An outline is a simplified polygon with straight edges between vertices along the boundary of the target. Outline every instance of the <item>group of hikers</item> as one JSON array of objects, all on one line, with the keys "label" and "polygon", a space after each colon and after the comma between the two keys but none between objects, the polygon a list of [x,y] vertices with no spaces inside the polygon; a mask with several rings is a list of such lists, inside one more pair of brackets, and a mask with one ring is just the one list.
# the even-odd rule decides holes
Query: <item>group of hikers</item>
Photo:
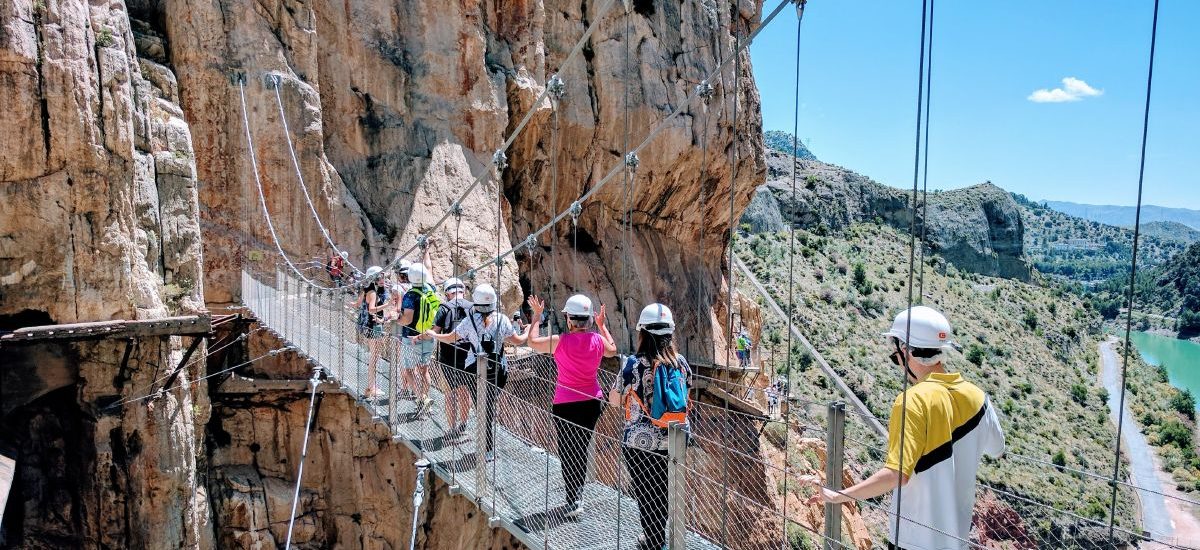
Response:
[{"label": "group of hikers", "polygon": [[[659,550],[666,546],[668,428],[674,423],[690,434],[688,391],[692,370],[675,346],[675,319],[669,306],[654,302],[643,307],[636,324],[637,346],[624,361],[607,397],[598,378],[602,359],[617,356],[618,348],[607,326],[606,310],[581,293],[569,297],[560,310],[566,330],[560,334],[542,335],[540,326],[547,304],[538,296],[528,297],[531,322],[522,327],[502,313],[495,287],[477,284],[467,300],[467,286],[456,277],[443,280],[440,296],[432,280],[427,246],[421,263],[402,262],[392,274],[375,265],[367,269],[354,306],[358,313],[358,331],[369,347],[367,399],[380,397],[375,371],[387,341],[393,341],[402,383],[398,398],[415,400],[419,415],[431,407],[429,369],[434,359],[447,368],[445,402],[448,442],[465,434],[479,362],[486,365],[488,417],[482,420],[489,428],[494,425],[495,402],[508,377],[504,344],[523,345],[553,357],[557,369],[552,406],[565,493],[564,517],[577,521],[584,513],[582,490],[585,484],[592,434],[605,406],[615,406],[623,413],[622,450],[643,529],[638,548]],[[816,475],[800,478],[817,489],[808,504],[854,502],[902,489],[903,499],[893,499],[888,547],[909,550],[966,548],[975,496],[975,474],[983,455],[998,456],[1005,448],[998,418],[985,393],[958,374],[946,371],[951,328],[943,314],[924,305],[902,311],[884,335],[893,362],[912,385],[894,401],[890,421],[885,466],[864,481],[839,491],[824,488]],[[493,429],[486,429],[485,458],[494,461]],[[769,388],[774,410],[784,390],[779,382]],[[745,335],[745,355],[748,362],[749,338]]]}]

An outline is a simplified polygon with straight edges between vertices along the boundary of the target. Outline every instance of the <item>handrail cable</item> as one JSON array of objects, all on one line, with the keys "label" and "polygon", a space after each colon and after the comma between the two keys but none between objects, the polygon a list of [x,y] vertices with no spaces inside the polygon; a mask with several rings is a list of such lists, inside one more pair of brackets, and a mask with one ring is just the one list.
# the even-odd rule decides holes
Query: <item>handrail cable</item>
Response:
[{"label": "handrail cable", "polygon": [[[575,212],[579,212],[584,203],[607,185],[626,166],[622,158],[593,186],[586,191],[569,207],[529,235],[535,239],[552,227]],[[694,89],[670,114],[657,124],[645,138],[629,152],[637,154],[650,144],[667,126],[673,120],[681,114],[698,93]],[[746,49],[764,28],[781,12],[782,8],[795,0],[781,0],[777,7],[766,17],[749,37],[739,48]],[[487,265],[501,260],[523,248],[529,242],[528,238],[494,258],[490,259],[466,271],[461,276],[466,276]],[[708,75],[707,81],[729,62],[731,58],[725,58]]]},{"label": "handrail cable", "polygon": [[320,380],[321,367],[317,366],[313,371],[312,376],[309,381],[310,387],[309,403],[301,452],[301,456],[299,462],[288,524],[285,546],[285,550],[290,550],[296,514],[300,493],[313,419],[317,390]]},{"label": "handrail cable", "polygon": [[[1121,391],[1119,401],[1117,424],[1117,432],[1114,444],[1114,472],[1112,478],[1116,480],[1120,471],[1120,449],[1124,420],[1128,365],[1132,347],[1131,342],[1132,320],[1135,303],[1135,288],[1144,180],[1153,77],[1160,0],[1154,0],[1147,74],[1141,137],[1135,218],[1127,304],[1127,311],[1121,377]],[[1110,504],[1109,531],[1111,539],[1115,527],[1117,495],[1117,486],[1113,485]]]},{"label": "handrail cable", "polygon": [[[556,71],[552,75],[557,76],[582,50],[598,26],[604,15],[616,0],[607,0],[596,12],[597,17],[593,20]],[[510,147],[532,118],[533,114],[550,93],[547,85],[532,103],[530,107],[514,129],[495,152],[503,154]],[[459,196],[445,213],[427,230],[426,234],[431,233],[439,228],[451,214],[455,207],[461,207],[462,201],[492,173],[490,167],[482,172]],[[385,272],[399,265],[401,259],[407,256],[417,249],[419,245],[414,244],[398,255],[383,268]]]},{"label": "handrail cable", "polygon": [[279,254],[289,268],[293,272],[302,280],[311,286],[325,290],[333,290],[335,287],[327,287],[307,277],[292,261],[287,255],[281,244],[267,206],[258,167],[247,111],[245,97],[245,82],[244,77],[239,80],[239,92],[247,145],[251,160],[254,179],[260,202],[271,238]]},{"label": "handrail cable", "polygon": [[[280,93],[282,75],[277,74],[272,76],[274,81],[274,93],[279,111],[280,119],[294,169],[295,169],[299,184],[308,207],[316,223],[326,242],[338,253],[344,250],[333,241],[326,227],[320,217],[305,183],[303,175],[294,146],[286,116],[284,111]],[[365,272],[348,259],[345,261],[357,274]]]}]

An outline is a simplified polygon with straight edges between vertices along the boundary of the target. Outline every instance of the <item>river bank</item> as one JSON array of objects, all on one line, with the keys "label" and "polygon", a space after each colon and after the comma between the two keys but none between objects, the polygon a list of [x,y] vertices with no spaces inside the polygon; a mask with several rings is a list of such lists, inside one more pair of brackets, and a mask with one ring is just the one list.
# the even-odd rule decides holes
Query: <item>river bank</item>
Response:
[{"label": "river bank", "polygon": [[1130,462],[1131,476],[1129,483],[1138,489],[1142,528],[1154,534],[1156,539],[1180,541],[1194,541],[1200,538],[1200,521],[1187,497],[1177,490],[1170,472],[1165,472],[1159,460],[1127,406],[1124,415],[1119,415],[1121,387],[1121,362],[1114,348],[1115,337],[1100,343],[1101,382],[1108,392],[1108,402],[1110,417],[1115,424],[1121,417],[1123,447]]}]

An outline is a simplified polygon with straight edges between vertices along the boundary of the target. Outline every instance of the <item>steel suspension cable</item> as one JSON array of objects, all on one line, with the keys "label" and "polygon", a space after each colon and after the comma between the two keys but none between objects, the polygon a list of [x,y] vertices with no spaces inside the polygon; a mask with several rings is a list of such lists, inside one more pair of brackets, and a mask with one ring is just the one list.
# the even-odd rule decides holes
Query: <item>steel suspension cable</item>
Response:
[{"label": "steel suspension cable", "polygon": [[[730,19],[731,31],[734,35],[734,58],[731,126],[732,130],[730,153],[731,174],[730,179],[728,234],[727,249],[728,253],[727,276],[727,286],[726,369],[730,368],[731,353],[734,342],[733,311],[733,296],[735,288],[733,261],[736,222],[735,217],[735,195],[738,161],[738,104],[740,92],[741,72],[740,38],[741,33],[734,19],[735,15],[731,9]],[[727,542],[728,507],[728,483],[722,485],[725,492],[722,499],[722,545]],[[729,416],[722,418],[722,445],[728,449]],[[722,453],[722,479],[729,479],[729,451]]]},{"label": "steel suspension cable", "polygon": [[[630,249],[632,237],[632,179],[634,174],[635,166],[631,166],[631,162],[635,162],[636,155],[629,157],[633,153],[628,153],[625,159],[624,182],[624,228],[623,235],[624,239],[623,248],[624,260],[622,281],[626,288],[621,297],[621,311],[628,319],[629,309],[628,304],[629,294],[633,287],[630,280],[630,264],[632,257]],[[631,138],[630,99],[631,68],[630,61],[630,19],[632,6],[630,0],[625,0],[624,34],[623,41],[625,78],[623,84],[624,135],[623,150],[629,151]],[[633,350],[633,333],[626,328],[625,333],[627,337],[629,349]]]},{"label": "steel suspension cable", "polygon": [[[788,307],[785,321],[787,334],[786,341],[787,350],[786,357],[785,383],[780,408],[789,403],[792,384],[793,343],[791,326],[794,313],[795,251],[795,221],[789,223]],[[797,4],[794,98],[794,109],[792,155],[791,193],[793,204],[797,199],[798,160],[795,156],[798,146],[801,37],[801,30],[806,0],[799,0]],[[790,426],[785,422],[783,443],[785,475],[790,466]],[[783,509],[784,513],[783,532],[784,540],[787,540],[787,508],[789,492],[785,486],[783,497]]]},{"label": "steel suspension cable", "polygon": [[247,111],[244,91],[245,83],[244,79],[239,82],[239,92],[247,145],[252,164],[252,169],[260,202],[272,240],[279,254],[291,271],[308,284],[314,287],[331,291],[334,287],[327,287],[308,278],[292,261],[283,250],[267,206],[258,167]]},{"label": "steel suspension cable", "polygon": [[316,398],[317,388],[320,382],[319,377],[321,370],[319,366],[313,370],[310,380],[310,395],[300,459],[298,466],[297,477],[294,489],[286,537],[285,549],[290,550],[300,491],[306,459],[308,445],[310,437]]},{"label": "steel suspension cable", "polygon": [[[625,166],[623,159],[615,165],[593,186],[586,191],[566,209],[562,211],[547,223],[529,235],[537,237],[573,213],[577,216],[585,202],[605,187]],[[682,113],[697,95],[697,91],[693,90],[671,113],[657,124],[630,153],[639,153],[653,141],[668,125],[672,121]],[[739,47],[743,50],[748,47],[759,34],[764,29],[772,22],[785,6],[790,4],[795,0],[782,0]],[[526,245],[527,239],[500,255],[466,271],[462,276],[466,276],[491,263],[514,253]],[[732,59],[724,58],[703,80],[708,81]]]},{"label": "steel suspension cable", "polygon": [[923,304],[924,298],[925,262],[925,254],[928,223],[928,217],[927,213],[928,201],[927,185],[928,181],[929,140],[930,128],[930,110],[932,91],[933,48],[935,0],[929,0],[928,43],[925,77],[924,132],[924,145],[921,154],[923,159],[922,178],[922,206],[919,260],[920,270],[918,288],[918,298]]},{"label": "steel suspension cable", "polygon": [[[929,8],[929,0],[923,0],[920,33],[920,47],[916,123],[916,134],[914,146],[913,186],[910,201],[910,248],[905,335],[905,353],[900,359],[903,364],[901,371],[902,384],[900,430],[900,439],[899,472],[904,475],[906,459],[903,450],[905,449],[908,391],[910,384],[907,363],[911,348],[912,309],[914,304],[914,276],[916,252],[916,207],[920,168],[920,150],[922,131],[922,122],[925,76],[925,58],[927,34],[927,12]],[[895,494],[895,508],[897,512],[892,533],[894,543],[899,543],[899,536],[901,520],[903,484],[897,483]]]},{"label": "steel suspension cable", "polygon": [[[1114,464],[1112,480],[1116,480],[1120,472],[1120,450],[1124,419],[1128,364],[1132,347],[1131,342],[1132,319],[1135,302],[1135,289],[1144,179],[1152,89],[1154,63],[1156,50],[1157,28],[1159,9],[1159,0],[1155,0],[1153,10],[1148,67],[1147,73],[1141,137],[1133,245],[1130,270],[1129,287],[1127,295],[1127,311],[1121,377],[1121,389],[1118,412],[1117,431],[1114,447]],[[1117,501],[1117,486],[1114,482],[1112,487],[1109,524],[1109,538],[1113,537],[1115,526],[1115,509]]]},{"label": "steel suspension cable", "polygon": [[[283,131],[288,147],[288,151],[307,205],[316,223],[326,242],[337,252],[344,250],[334,242],[319,215],[306,185],[294,146],[286,116],[283,107],[280,92],[282,77],[274,74],[274,93],[278,108]],[[357,273],[365,272],[347,258],[346,263]]]},{"label": "steel suspension cable", "polygon": [[[580,54],[597,28],[603,16],[616,0],[605,0],[596,13],[596,18],[592,20],[588,27],[558,68],[553,74],[558,75],[575,57]],[[508,150],[528,124],[534,113],[550,93],[547,85],[532,103],[530,107],[514,129],[502,143],[496,152],[503,153]],[[455,207],[461,207],[462,202],[491,174],[490,168],[481,172],[459,196],[450,207],[426,232],[431,233],[439,228],[451,214]],[[414,244],[398,255],[384,267],[384,271],[389,271],[399,264],[401,259],[409,255],[418,247]]]}]

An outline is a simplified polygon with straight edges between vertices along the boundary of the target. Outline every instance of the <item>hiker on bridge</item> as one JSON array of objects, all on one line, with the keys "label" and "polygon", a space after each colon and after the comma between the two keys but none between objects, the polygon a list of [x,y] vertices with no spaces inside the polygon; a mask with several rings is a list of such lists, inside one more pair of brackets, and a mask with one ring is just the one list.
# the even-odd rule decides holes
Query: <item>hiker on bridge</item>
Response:
[{"label": "hiker on bridge", "polygon": [[348,253],[344,251],[339,252],[334,250],[327,262],[325,267],[331,281],[335,287],[339,287],[343,286],[343,281]]},{"label": "hiker on bridge", "polygon": [[751,360],[751,341],[745,327],[742,327],[735,337],[736,355],[739,360],[739,367],[745,369],[749,367]]},{"label": "hiker on bridge", "polygon": [[[998,457],[1006,447],[997,414],[985,393],[958,373],[948,373],[945,365],[952,327],[940,312],[925,306],[916,306],[899,314],[885,335],[892,350],[891,361],[899,367],[912,385],[895,400],[889,421],[888,450],[884,467],[867,479],[839,492],[823,488],[808,503],[842,503],[873,498],[894,490],[889,523],[890,547],[904,549],[967,549],[976,491],[976,474],[983,455]],[[806,476],[805,481],[820,483],[815,477]]]},{"label": "hiker on bridge", "polygon": [[[438,342],[451,343],[461,340],[468,343],[467,364],[477,364],[477,360],[481,358],[487,362],[485,374],[488,384],[486,395],[487,405],[487,414],[484,421],[487,425],[485,447],[487,461],[494,460],[494,423],[499,392],[507,384],[507,358],[504,352],[504,344],[523,345],[527,338],[526,334],[517,333],[510,319],[499,310],[498,297],[494,288],[488,284],[479,284],[472,292],[473,311],[466,318],[458,323],[453,332],[444,335],[430,329],[424,333]],[[473,398],[477,394],[470,392]]]},{"label": "hiker on bridge", "polygon": [[[603,410],[603,392],[598,379],[599,368],[603,357],[615,357],[617,353],[616,343],[606,327],[606,312],[603,303],[596,312],[589,298],[581,294],[570,296],[562,310],[566,318],[567,333],[559,335],[540,336],[538,322],[530,323],[528,343],[534,351],[553,355],[557,368],[557,376],[552,404],[552,408],[562,469],[567,507],[564,514],[567,519],[577,520],[582,513],[582,488],[586,480],[589,448],[594,430]],[[539,320],[545,310],[545,301],[536,296],[530,296],[531,319]]]},{"label": "hiker on bridge", "polygon": [[401,298],[401,306],[394,323],[394,334],[400,345],[400,366],[402,388],[400,397],[416,399],[417,415],[421,414],[433,405],[433,401],[429,394],[430,383],[429,370],[435,346],[434,340],[423,334],[432,328],[441,300],[434,286],[428,282],[432,278],[424,264],[416,262],[409,267],[408,277],[411,287]]},{"label": "hiker on bridge", "polygon": [[384,310],[387,299],[386,286],[380,278],[383,269],[378,266],[372,266],[367,269],[365,276],[368,282],[352,305],[358,312],[356,321],[358,335],[365,340],[369,348],[368,371],[367,375],[368,385],[364,392],[364,397],[368,399],[379,398],[382,394],[376,384],[376,370],[378,361],[385,346]]},{"label": "hiker on bridge", "polygon": [[647,306],[641,312],[637,325],[638,342],[635,354],[627,358],[610,394],[610,402],[615,406],[624,407],[626,419],[622,437],[622,451],[626,467],[629,472],[643,532],[638,545],[639,550],[659,550],[665,547],[668,504],[667,466],[668,428],[671,422],[679,422],[688,430],[688,389],[691,370],[687,360],[677,352],[673,337],[675,325],[671,309],[656,302]]},{"label": "hiker on bridge", "polygon": [[[470,406],[471,390],[476,380],[474,363],[467,361],[469,344],[462,339],[452,342],[438,342],[438,361],[446,367],[445,377],[449,388],[444,400],[449,429],[445,435],[448,440],[456,439],[464,434]],[[469,315],[473,308],[473,304],[465,298],[465,285],[459,278],[449,278],[443,284],[443,294],[447,301],[441,304],[435,317],[432,330],[439,334],[452,334],[457,325]]]}]

